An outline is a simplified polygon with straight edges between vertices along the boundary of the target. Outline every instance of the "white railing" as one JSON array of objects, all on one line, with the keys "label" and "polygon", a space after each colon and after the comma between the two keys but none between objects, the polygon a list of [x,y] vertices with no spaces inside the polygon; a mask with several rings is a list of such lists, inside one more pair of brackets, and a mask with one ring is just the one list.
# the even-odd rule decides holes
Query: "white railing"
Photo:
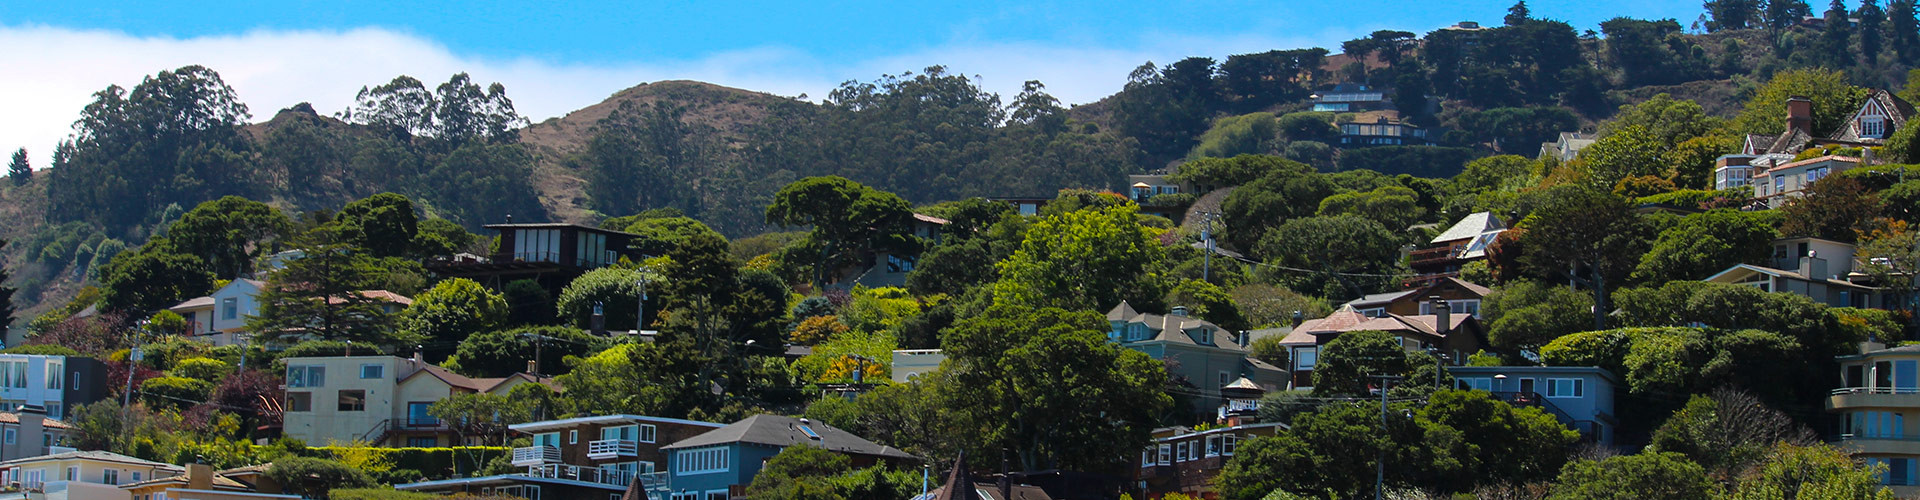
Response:
[{"label": "white railing", "polygon": [[[636,473],[632,472],[598,467],[556,464],[529,467],[527,475],[533,477],[569,480],[610,485],[624,488],[631,484],[636,478]],[[658,477],[657,480],[664,481],[664,477]]]},{"label": "white railing", "polygon": [[594,460],[618,457],[637,456],[637,441],[629,439],[603,439],[589,442],[587,458]]},{"label": "white railing", "polygon": [[1833,389],[1831,395],[1873,394],[1920,394],[1920,388],[1906,387],[1908,388],[1882,387],[1848,387]]},{"label": "white railing", "polygon": [[664,471],[657,472],[638,474],[637,478],[641,483],[644,489],[665,489],[667,482],[667,473]]},{"label": "white railing", "polygon": [[512,466],[537,466],[561,461],[561,451],[555,446],[531,446],[529,447],[515,448],[512,453],[511,462]]}]

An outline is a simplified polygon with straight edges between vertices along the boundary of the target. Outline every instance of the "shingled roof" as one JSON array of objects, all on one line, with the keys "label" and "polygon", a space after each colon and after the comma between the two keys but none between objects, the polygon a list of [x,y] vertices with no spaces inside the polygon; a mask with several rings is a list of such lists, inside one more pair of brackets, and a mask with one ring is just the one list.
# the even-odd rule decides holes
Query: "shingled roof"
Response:
[{"label": "shingled roof", "polygon": [[782,447],[798,445],[816,446],[833,452],[917,461],[918,458],[901,450],[878,444],[843,430],[818,422],[777,415],[762,414],[753,416],[730,425],[691,437],[661,448],[663,450],[675,450],[735,443],[748,443]]}]

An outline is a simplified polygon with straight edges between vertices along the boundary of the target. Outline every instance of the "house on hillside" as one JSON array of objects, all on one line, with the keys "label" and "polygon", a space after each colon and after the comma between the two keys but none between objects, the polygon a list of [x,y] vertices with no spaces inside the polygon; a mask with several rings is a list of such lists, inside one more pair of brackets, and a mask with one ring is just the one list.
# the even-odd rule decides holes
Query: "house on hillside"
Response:
[{"label": "house on hillside", "polygon": [[881,463],[910,466],[922,460],[899,449],[877,444],[843,430],[807,419],[762,414],[662,447],[669,455],[665,488],[648,493],[651,500],[703,500],[742,497],[747,486],[770,458],[789,446],[812,446],[848,456],[852,467],[862,468]]},{"label": "house on hillside", "polygon": [[1509,229],[1506,223],[1490,212],[1476,212],[1463,218],[1432,239],[1426,247],[1411,252],[1408,263],[1416,276],[1407,283],[1414,286],[1421,286],[1442,278],[1457,276],[1462,266],[1469,262],[1485,259],[1489,247],[1501,233]]},{"label": "house on hillside", "polygon": [[107,397],[109,384],[106,365],[93,358],[57,355],[0,354],[0,410],[14,410],[24,405],[40,408],[48,418],[62,419],[76,406],[97,401]]},{"label": "house on hillside", "polygon": [[1297,326],[1279,342],[1290,352],[1292,389],[1307,389],[1313,386],[1312,373],[1321,347],[1344,333],[1362,331],[1382,331],[1397,337],[1404,348],[1413,352],[1435,352],[1443,355],[1454,365],[1464,364],[1467,357],[1484,349],[1487,344],[1485,333],[1479,321],[1470,314],[1453,314],[1448,302],[1443,300],[1433,303],[1434,314],[1406,315],[1387,313],[1380,317],[1369,317],[1346,305],[1326,317],[1306,321]]},{"label": "house on hillside", "polygon": [[1853,244],[1811,237],[1777,238],[1772,244],[1773,254],[1768,265],[1738,264],[1703,280],[1708,282],[1735,284],[1754,287],[1766,292],[1792,293],[1808,297],[1817,302],[1835,307],[1884,308],[1879,288],[1864,284],[1869,280],[1865,275],[1856,273],[1855,248]]},{"label": "house on hillside", "polygon": [[1908,423],[1904,417],[1920,411],[1920,364],[1920,344],[1886,348],[1883,343],[1864,342],[1858,355],[1839,356],[1841,388],[1834,390],[1825,402],[1825,410],[1837,415],[1837,424],[1829,438],[1855,458],[1871,465],[1885,465],[1887,470],[1880,475],[1881,483],[1888,486],[1900,498],[1920,497],[1920,446],[1915,446],[1916,438],[1920,438],[1920,419]]},{"label": "house on hillside", "polygon": [[531,499],[617,498],[637,483],[645,491],[665,491],[665,468],[669,461],[668,452],[661,450],[665,445],[724,427],[718,423],[635,415],[602,415],[510,425],[511,431],[531,437],[531,445],[514,449],[510,457],[512,467],[524,468],[524,472],[421,482],[394,486],[398,490],[440,494],[508,495]]},{"label": "house on hillside", "polygon": [[1559,132],[1555,141],[1542,143],[1539,153],[1536,157],[1543,158],[1554,158],[1564,163],[1575,158],[1580,151],[1594,143],[1597,139],[1597,134],[1578,132]]},{"label": "house on hillside", "polygon": [[141,482],[151,478],[175,476],[184,472],[181,467],[103,451],[69,451],[46,455],[0,462],[0,484],[19,485],[18,489],[0,494],[0,500],[121,500],[129,498],[129,493],[121,489],[121,485]]},{"label": "house on hillside", "polygon": [[500,290],[509,282],[525,279],[534,280],[556,298],[568,283],[586,272],[615,264],[623,257],[636,261],[646,258],[629,247],[639,235],[577,224],[555,223],[509,223],[483,226],[496,232],[497,246],[492,254],[483,259],[472,259],[448,257],[425,261],[426,269],[444,277],[459,277],[472,279],[494,290]]},{"label": "house on hillside", "polygon": [[470,378],[424,362],[417,353],[412,359],[385,355],[287,358],[281,361],[287,366],[283,398],[283,434],[318,447],[333,442],[365,441],[380,446],[432,447],[462,445],[452,426],[427,413],[431,404],[451,395],[465,393],[506,394],[515,386],[534,382],[559,388],[551,379],[520,372],[505,378]]},{"label": "house on hillside", "polygon": [[1796,155],[1814,146],[1839,146],[1861,148],[1884,146],[1888,138],[1914,114],[1914,106],[1886,90],[1877,89],[1834,131],[1813,131],[1813,102],[1805,97],[1795,96],[1788,99],[1784,132],[1774,135],[1749,135],[1745,136],[1740,153],[1723,156],[1715,161],[1714,183],[1717,190],[1751,185],[1755,197],[1767,201],[1768,208],[1777,208],[1785,200],[1796,196],[1815,180],[1864,164],[1874,163],[1870,150],[1862,157],[1828,156],[1795,161]]},{"label": "house on hillside", "polygon": [[1435,279],[1423,287],[1393,292],[1367,295],[1344,304],[1369,317],[1381,317],[1391,313],[1405,316],[1433,314],[1435,299],[1446,301],[1454,312],[1479,318],[1481,301],[1492,292],[1489,288],[1468,282],[1452,276]]},{"label": "house on hillside", "polygon": [[1382,89],[1372,87],[1366,84],[1347,82],[1317,92],[1310,96],[1313,106],[1311,111],[1343,113],[1389,109],[1393,107],[1388,93]]},{"label": "house on hillside", "polygon": [[1430,144],[1427,134],[1427,130],[1397,118],[1391,117],[1391,112],[1372,112],[1364,114],[1355,121],[1337,124],[1341,134],[1336,145],[1343,148],[1352,148],[1382,146],[1422,145]]},{"label": "house on hillside", "polygon": [[120,486],[135,500],[166,500],[171,499],[220,500],[275,499],[301,499],[298,495],[282,494],[282,486],[263,474],[272,465],[267,464],[217,471],[204,464],[185,465],[183,474],[155,478]]},{"label": "house on hillside", "polygon": [[1152,431],[1152,441],[1142,453],[1128,490],[1139,498],[1161,498],[1174,492],[1197,498],[1218,498],[1218,493],[1214,489],[1214,480],[1234,455],[1239,443],[1255,437],[1272,436],[1287,429],[1287,425],[1277,422],[1262,422],[1258,417],[1259,403],[1268,390],[1243,377],[1233,382],[1222,392],[1227,401],[1217,409],[1217,418],[1211,426],[1195,427],[1180,426],[1160,428]]},{"label": "house on hillside", "polygon": [[[918,262],[918,254],[898,254],[882,251],[865,254],[860,262],[842,271],[841,277],[833,281],[847,288],[858,285],[870,288],[905,286],[906,275],[914,269]],[[938,244],[943,235],[944,227],[949,224],[948,220],[914,212],[911,224],[911,234],[925,241],[928,249]]]},{"label": "house on hillside", "polygon": [[1447,368],[1458,388],[1485,391],[1516,406],[1540,408],[1571,428],[1580,432],[1586,440],[1611,446],[1618,422],[1615,416],[1614,395],[1618,380],[1613,373],[1598,367],[1529,366],[1455,366]]},{"label": "house on hillside", "polygon": [[259,280],[242,278],[235,279],[209,295],[187,300],[167,309],[180,315],[187,320],[189,336],[221,346],[244,343],[239,336],[245,332],[246,320],[258,313],[260,307],[259,298],[266,284]]},{"label": "house on hillside", "polygon": [[71,438],[78,438],[78,430],[66,423],[56,419],[49,418],[41,408],[32,405],[18,406],[15,412],[0,413],[0,457],[0,461],[21,459],[73,451],[68,445]]},{"label": "house on hillside", "polygon": [[1223,401],[1222,390],[1234,381],[1243,377],[1268,388],[1278,389],[1286,386],[1287,378],[1284,370],[1253,358],[1249,349],[1252,339],[1248,332],[1226,330],[1210,322],[1189,316],[1187,308],[1175,306],[1167,315],[1141,313],[1124,301],[1106,313],[1110,326],[1109,339],[1124,347],[1142,352],[1157,360],[1177,362],[1177,366],[1169,375],[1176,379],[1184,379],[1198,393],[1193,400],[1195,407],[1188,409],[1196,413],[1210,412]]}]

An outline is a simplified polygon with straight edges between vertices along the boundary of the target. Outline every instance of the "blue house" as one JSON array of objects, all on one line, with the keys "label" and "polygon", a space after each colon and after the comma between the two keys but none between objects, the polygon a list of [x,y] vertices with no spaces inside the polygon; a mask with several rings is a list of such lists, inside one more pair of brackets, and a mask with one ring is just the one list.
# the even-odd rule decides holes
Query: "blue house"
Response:
[{"label": "blue house", "polygon": [[1614,416],[1614,393],[1618,380],[1612,373],[1597,367],[1529,366],[1457,366],[1447,368],[1460,388],[1486,391],[1514,405],[1537,407],[1559,419],[1562,423],[1582,433],[1584,438],[1602,444],[1612,444],[1617,421]]},{"label": "blue house", "polygon": [[750,417],[739,422],[676,442],[660,449],[668,454],[668,475],[665,487],[648,492],[651,500],[723,500],[740,497],[767,460],[789,446],[813,446],[850,456],[853,467],[867,467],[881,461],[898,462],[916,462],[921,459],[897,449],[877,444],[840,429],[806,419],[764,414]]}]

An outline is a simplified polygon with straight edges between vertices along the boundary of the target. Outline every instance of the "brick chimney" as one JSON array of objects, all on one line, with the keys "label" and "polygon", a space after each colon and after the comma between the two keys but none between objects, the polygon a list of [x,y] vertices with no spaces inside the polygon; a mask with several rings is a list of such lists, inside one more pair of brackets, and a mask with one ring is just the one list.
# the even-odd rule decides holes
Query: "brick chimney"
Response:
[{"label": "brick chimney", "polygon": [[1787,102],[1787,126],[1789,131],[1796,130],[1804,132],[1810,136],[1813,134],[1812,125],[1813,114],[1811,101],[1806,96],[1790,96]]}]

